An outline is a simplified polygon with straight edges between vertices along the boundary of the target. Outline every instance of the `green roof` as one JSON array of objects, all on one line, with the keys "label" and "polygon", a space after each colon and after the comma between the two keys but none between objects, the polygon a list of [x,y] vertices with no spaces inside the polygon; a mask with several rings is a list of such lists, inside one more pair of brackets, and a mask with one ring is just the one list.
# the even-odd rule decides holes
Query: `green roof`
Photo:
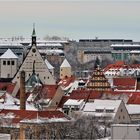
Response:
[{"label": "green roof", "polygon": [[37,86],[43,85],[42,84],[42,83],[38,76],[37,77],[36,73],[33,72],[29,79],[27,80],[26,85],[26,90],[28,90],[28,91],[36,87]]}]

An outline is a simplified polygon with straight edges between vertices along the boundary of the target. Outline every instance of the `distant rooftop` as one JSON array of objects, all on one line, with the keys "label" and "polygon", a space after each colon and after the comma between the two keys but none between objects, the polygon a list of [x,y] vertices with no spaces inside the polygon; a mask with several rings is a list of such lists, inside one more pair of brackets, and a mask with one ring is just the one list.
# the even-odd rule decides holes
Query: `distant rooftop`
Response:
[{"label": "distant rooftop", "polygon": [[80,39],[79,42],[133,42],[133,40],[129,39],[101,39],[95,38],[97,39]]},{"label": "distant rooftop", "polygon": [[7,58],[11,59],[12,58],[17,59],[18,58],[9,48],[4,54],[0,56],[0,58]]}]

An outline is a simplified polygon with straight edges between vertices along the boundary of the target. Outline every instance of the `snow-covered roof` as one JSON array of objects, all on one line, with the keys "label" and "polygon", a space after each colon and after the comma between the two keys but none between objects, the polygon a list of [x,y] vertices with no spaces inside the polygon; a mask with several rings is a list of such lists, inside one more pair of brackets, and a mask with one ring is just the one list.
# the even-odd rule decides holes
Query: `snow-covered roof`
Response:
[{"label": "snow-covered roof", "polygon": [[64,106],[80,106],[84,103],[84,99],[79,100],[73,99],[68,99],[64,104]]},{"label": "snow-covered roof", "polygon": [[43,42],[45,43],[37,43],[37,46],[50,46],[55,47],[59,46],[59,47],[63,45],[59,43],[47,43]]},{"label": "snow-covered roof", "polygon": [[[19,103],[20,105],[20,101],[17,99],[11,96],[10,94],[6,93],[5,94],[5,101],[4,102],[0,102],[0,110],[4,109],[15,110],[19,110],[20,108]],[[37,110],[32,104],[26,103],[26,110]]]},{"label": "snow-covered roof", "polygon": [[45,62],[49,70],[54,69],[54,68],[49,62],[46,58],[45,61]]},{"label": "snow-covered roof", "polygon": [[140,114],[140,105],[132,104],[127,104],[126,107],[128,111],[128,112],[130,115],[133,114]]},{"label": "snow-covered roof", "polygon": [[140,45],[138,44],[112,44],[111,47],[140,47]]},{"label": "snow-covered roof", "polygon": [[18,57],[13,53],[11,49],[8,49],[4,54],[0,56],[0,58],[5,58],[12,59],[10,58],[18,59]]},{"label": "snow-covered roof", "polygon": [[58,122],[68,122],[69,120],[65,118],[46,118],[48,119],[40,118],[41,117],[34,119],[25,119],[19,122],[32,123],[39,123],[37,124],[45,123]]},{"label": "snow-covered roof", "polygon": [[85,112],[94,112],[98,109],[100,108],[101,110],[101,108],[106,110],[110,110],[115,109],[112,111],[116,112],[121,102],[121,100],[103,100],[95,99],[94,102],[89,102],[85,104],[85,106],[83,110]]},{"label": "snow-covered roof", "polygon": [[63,52],[65,51],[56,49],[52,50],[40,49],[39,50],[40,53],[53,54],[58,54],[65,53]]},{"label": "snow-covered roof", "polygon": [[134,50],[130,51],[130,53],[140,53],[140,51],[138,50]]},{"label": "snow-covered roof", "polygon": [[37,40],[37,42],[42,43],[68,43],[68,41],[66,40],[43,40],[39,39],[41,40]]},{"label": "snow-covered roof", "polygon": [[64,60],[60,67],[71,67],[71,66],[67,60],[68,59],[64,59]]}]

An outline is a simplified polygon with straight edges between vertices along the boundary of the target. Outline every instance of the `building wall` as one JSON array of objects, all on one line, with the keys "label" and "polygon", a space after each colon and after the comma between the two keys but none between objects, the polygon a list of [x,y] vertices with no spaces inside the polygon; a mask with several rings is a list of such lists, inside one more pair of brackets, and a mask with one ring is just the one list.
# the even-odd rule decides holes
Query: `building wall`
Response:
[{"label": "building wall", "polygon": [[114,123],[130,123],[131,121],[130,117],[127,110],[123,101],[122,101],[118,109],[114,118]]},{"label": "building wall", "polygon": [[56,109],[58,106],[61,100],[64,95],[64,91],[62,90],[60,86],[57,88],[57,90],[54,97],[53,98],[48,108],[49,109]]},{"label": "building wall", "polygon": [[86,63],[91,61],[95,61],[97,58],[97,56],[99,60],[102,61],[103,55],[104,54],[93,53],[91,54],[84,54],[83,59],[83,63]]},{"label": "building wall", "polygon": [[13,78],[15,74],[17,71],[17,66],[18,68],[17,63],[17,59],[0,59],[0,77],[3,78]]},{"label": "building wall", "polygon": [[[34,69],[35,69],[35,73],[39,76],[40,79],[43,84],[53,85],[55,84],[55,80],[51,73],[49,71],[45,63],[40,54],[36,48],[36,46],[32,46],[32,47],[24,61],[21,67],[20,68],[20,69],[13,80],[13,82],[19,81],[19,73],[23,70],[25,71],[26,75],[26,76],[25,80],[27,81],[32,74],[33,70],[33,63],[35,64]],[[35,49],[35,53],[34,51]]]},{"label": "building wall", "polygon": [[130,140],[136,140],[140,139],[140,125],[136,125],[135,123],[135,125],[129,124],[121,124],[119,125],[112,125],[111,128],[111,139],[114,140],[118,140],[123,139],[128,140],[132,139]]},{"label": "building wall", "polygon": [[64,79],[66,77],[71,77],[72,76],[71,67],[60,67],[60,79]]}]

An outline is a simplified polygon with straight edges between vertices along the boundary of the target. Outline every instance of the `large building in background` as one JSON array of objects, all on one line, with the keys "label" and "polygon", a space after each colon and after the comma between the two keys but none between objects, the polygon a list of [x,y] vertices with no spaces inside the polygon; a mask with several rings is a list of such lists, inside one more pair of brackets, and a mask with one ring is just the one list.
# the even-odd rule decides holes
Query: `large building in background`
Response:
[{"label": "large building in background", "polygon": [[125,60],[129,61],[133,59],[140,59],[140,44],[135,44],[131,43],[133,44],[113,44],[111,45],[112,51],[111,50],[112,56],[112,58],[116,61],[121,60],[125,61]]},{"label": "large building in background", "polygon": [[87,62],[95,61],[97,57],[102,61],[105,59],[112,59],[115,61],[120,60],[124,60],[128,59],[128,60],[132,59],[136,57],[137,58],[140,54],[139,47],[140,49],[140,42],[134,42],[133,40],[117,39],[101,39],[95,38],[97,39],[80,39],[79,42],[73,42],[73,46],[77,48],[77,60],[82,64],[89,63]]}]

